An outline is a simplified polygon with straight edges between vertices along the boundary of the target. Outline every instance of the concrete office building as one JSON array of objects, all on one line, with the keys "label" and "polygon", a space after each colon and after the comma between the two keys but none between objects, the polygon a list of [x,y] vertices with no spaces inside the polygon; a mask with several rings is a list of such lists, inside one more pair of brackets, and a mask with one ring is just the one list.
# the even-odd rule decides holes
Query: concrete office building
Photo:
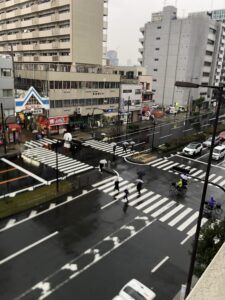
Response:
[{"label": "concrete office building", "polygon": [[210,98],[210,92],[207,88],[191,89],[176,88],[174,85],[175,81],[186,81],[203,84],[213,84],[214,80],[213,75],[215,72],[215,63],[217,59],[217,48],[219,36],[218,33],[218,23],[205,14],[194,14],[182,19],[177,18],[177,9],[172,6],[165,6],[162,12],[152,14],[152,20],[139,30],[144,34],[140,41],[143,46],[139,51],[143,55],[139,60],[142,66],[146,68],[147,72],[153,76],[153,85],[152,90],[154,94],[155,103],[165,106],[172,105],[176,105],[188,106],[192,99],[196,99],[200,97]]},{"label": "concrete office building", "polygon": [[[104,74],[102,67],[105,63],[106,56],[108,0],[67,0],[63,1],[53,0],[24,1],[2,0],[0,4],[0,53],[10,51],[14,56],[17,89],[29,90],[32,85],[41,96],[37,96],[35,109],[43,109],[43,113],[48,117],[68,116],[72,114],[78,115],[87,120],[90,115],[101,115],[105,112],[109,118],[118,112],[119,92],[119,76]],[[37,102],[40,98],[45,99],[49,98],[49,110]],[[28,100],[30,105],[23,104],[32,108],[32,101]],[[32,97],[37,94],[33,89]]]},{"label": "concrete office building", "polygon": [[[9,56],[1,56],[0,54],[0,103],[2,103],[4,112],[4,116],[6,119],[9,115],[10,116],[14,115],[15,111],[14,90],[14,89],[13,66],[11,57]],[[1,120],[1,116],[0,114],[0,118]]]},{"label": "concrete office building", "polygon": [[149,107],[153,104],[152,99],[152,93],[151,89],[152,85],[152,77],[146,74],[146,70],[144,67],[136,66],[120,66],[112,67],[107,66],[109,67],[105,67],[106,72],[110,74],[110,73],[115,74],[120,76],[120,118],[125,124],[129,118],[129,122],[135,122],[139,120],[142,112],[143,107],[147,106]]}]

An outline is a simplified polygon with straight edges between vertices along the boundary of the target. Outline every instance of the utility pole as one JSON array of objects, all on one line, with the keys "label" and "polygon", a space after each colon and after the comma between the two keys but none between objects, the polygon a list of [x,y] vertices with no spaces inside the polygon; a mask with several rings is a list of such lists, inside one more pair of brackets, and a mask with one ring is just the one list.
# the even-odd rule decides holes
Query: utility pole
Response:
[{"label": "utility pole", "polygon": [[7,152],[6,145],[5,128],[4,113],[3,110],[3,105],[1,102],[1,112],[2,126],[3,143],[4,147],[4,154],[8,153]]},{"label": "utility pole", "polygon": [[58,140],[56,143],[56,191],[58,194],[59,190],[59,177],[58,162]]}]

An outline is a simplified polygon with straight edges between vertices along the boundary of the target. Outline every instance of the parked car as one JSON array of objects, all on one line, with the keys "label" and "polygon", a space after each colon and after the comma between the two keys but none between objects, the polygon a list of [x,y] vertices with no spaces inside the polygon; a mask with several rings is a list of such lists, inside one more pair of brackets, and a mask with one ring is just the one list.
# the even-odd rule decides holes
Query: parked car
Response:
[{"label": "parked car", "polygon": [[169,114],[176,114],[177,112],[176,107],[170,106],[166,108],[165,112]]},{"label": "parked car", "polygon": [[178,113],[185,112],[186,112],[186,111],[185,107],[181,106],[179,106],[178,109]]},{"label": "parked car", "polygon": [[220,131],[219,137],[221,141],[225,141],[225,131],[221,132]]},{"label": "parked car", "polygon": [[153,291],[137,280],[136,279],[132,279],[122,288],[117,296],[112,299],[115,300],[128,300],[133,299],[150,300],[154,299],[156,296],[156,295]]},{"label": "parked car", "polygon": [[195,142],[193,142],[191,143],[184,148],[182,152],[183,154],[189,156],[193,156],[198,154],[202,152],[203,147],[201,143]]},{"label": "parked car", "polygon": [[213,150],[212,158],[215,160],[220,160],[218,159],[224,158],[225,154],[225,145],[219,145],[221,146],[216,146]]},{"label": "parked car", "polygon": [[[203,142],[203,146],[206,147],[211,147],[212,141],[212,137],[210,137],[205,141]],[[220,141],[220,137],[218,136],[215,137],[214,146],[215,146],[219,145]]]}]

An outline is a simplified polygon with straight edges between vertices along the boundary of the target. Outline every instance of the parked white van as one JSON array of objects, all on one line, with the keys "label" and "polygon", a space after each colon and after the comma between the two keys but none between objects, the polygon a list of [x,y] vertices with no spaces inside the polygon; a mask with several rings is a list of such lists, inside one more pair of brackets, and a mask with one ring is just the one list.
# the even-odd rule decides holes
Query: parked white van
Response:
[{"label": "parked white van", "polygon": [[216,146],[213,150],[212,158],[215,160],[220,160],[218,159],[224,158],[225,154],[225,145],[219,145],[221,146]]}]

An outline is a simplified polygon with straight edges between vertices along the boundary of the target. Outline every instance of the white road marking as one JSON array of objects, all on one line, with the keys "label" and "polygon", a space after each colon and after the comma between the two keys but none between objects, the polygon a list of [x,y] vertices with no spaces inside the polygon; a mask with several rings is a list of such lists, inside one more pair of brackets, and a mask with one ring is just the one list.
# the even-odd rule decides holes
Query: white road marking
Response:
[{"label": "white road marking", "polygon": [[159,161],[162,161],[163,159],[164,158],[161,158],[154,160],[148,163],[147,164],[147,165],[151,165]]},{"label": "white road marking", "polygon": [[184,205],[180,204],[178,206],[173,209],[173,210],[169,212],[161,218],[160,219],[161,222],[165,222],[167,220],[173,215],[184,207]]},{"label": "white road marking", "polygon": [[156,208],[169,200],[169,199],[165,197],[165,198],[162,199],[157,202],[148,208],[144,210],[144,213],[148,214],[148,213]]},{"label": "white road marking", "polygon": [[17,219],[10,219],[7,223],[5,227],[5,228],[9,228],[13,226],[15,224],[16,220]]},{"label": "white road marking", "polygon": [[193,210],[190,208],[186,208],[185,210],[174,219],[170,222],[169,221],[169,226],[173,227],[175,225],[187,215]]},{"label": "white road marking", "polygon": [[203,155],[196,159],[198,161],[202,158],[210,154],[207,153]]},{"label": "white road marking", "polygon": [[216,174],[211,174],[208,179],[209,180],[210,180],[216,176]]},{"label": "white road marking", "polygon": [[156,213],[151,214],[152,217],[155,218],[157,217],[164,212],[177,203],[174,201],[170,201],[169,203],[164,206],[160,209],[155,212]]},{"label": "white road marking", "polygon": [[166,166],[173,164],[173,161],[170,161],[162,165],[158,166],[158,169],[160,169]]},{"label": "white road marking", "polygon": [[173,168],[173,167],[178,165],[180,163],[175,163],[165,168],[162,169],[164,170],[168,170]]},{"label": "white road marking", "polygon": [[37,213],[37,211],[36,210],[32,210],[28,218],[33,218]]},{"label": "white road marking", "polygon": [[0,265],[2,265],[7,262],[18,256],[23,253],[38,245],[51,238],[58,234],[58,231],[55,231],[55,232],[36,242],[16,252],[0,261]]},{"label": "white road marking", "polygon": [[[195,162],[196,162],[196,160],[191,158],[187,158],[187,157],[176,154],[175,156],[179,157],[183,159],[189,160]],[[210,165],[216,168],[218,168],[224,170],[224,167],[221,167],[217,165],[212,164]],[[209,164],[201,161],[197,161],[202,164],[206,165]]]},{"label": "white road marking", "polygon": [[165,163],[169,161],[165,159],[163,159],[163,160],[152,165],[152,167],[155,167]]},{"label": "white road marking", "polygon": [[169,258],[169,256],[166,256],[163,260],[158,263],[151,271],[151,273],[153,273],[157,271]]},{"label": "white road marking", "polygon": [[186,237],[180,244],[180,245],[184,245],[191,237],[190,235]]},{"label": "white road marking", "polygon": [[141,204],[135,207],[138,209],[139,210],[140,210],[149,204],[153,202],[162,196],[158,194],[156,195],[155,195],[146,201]]},{"label": "white road marking", "polygon": [[[193,236],[195,234],[196,230],[197,224],[191,228],[187,233],[188,236]],[[202,218],[201,223],[201,227],[209,220],[205,218]]]},{"label": "white road marking", "polygon": [[202,170],[200,170],[196,171],[196,172],[191,174],[191,176],[196,176],[201,173],[205,171]]},{"label": "white road marking", "polygon": [[177,228],[179,229],[177,230],[182,231],[187,227],[195,220],[198,218],[199,213],[197,212],[194,213],[194,214],[183,223]]},{"label": "white road marking", "polygon": [[221,186],[225,185],[225,180],[224,180],[220,183],[220,187]]},{"label": "white road marking", "polygon": [[162,139],[173,135],[171,134],[167,135],[159,138]]},{"label": "white road marking", "polygon": [[223,176],[219,176],[211,182],[216,183],[219,181],[223,178]]}]

